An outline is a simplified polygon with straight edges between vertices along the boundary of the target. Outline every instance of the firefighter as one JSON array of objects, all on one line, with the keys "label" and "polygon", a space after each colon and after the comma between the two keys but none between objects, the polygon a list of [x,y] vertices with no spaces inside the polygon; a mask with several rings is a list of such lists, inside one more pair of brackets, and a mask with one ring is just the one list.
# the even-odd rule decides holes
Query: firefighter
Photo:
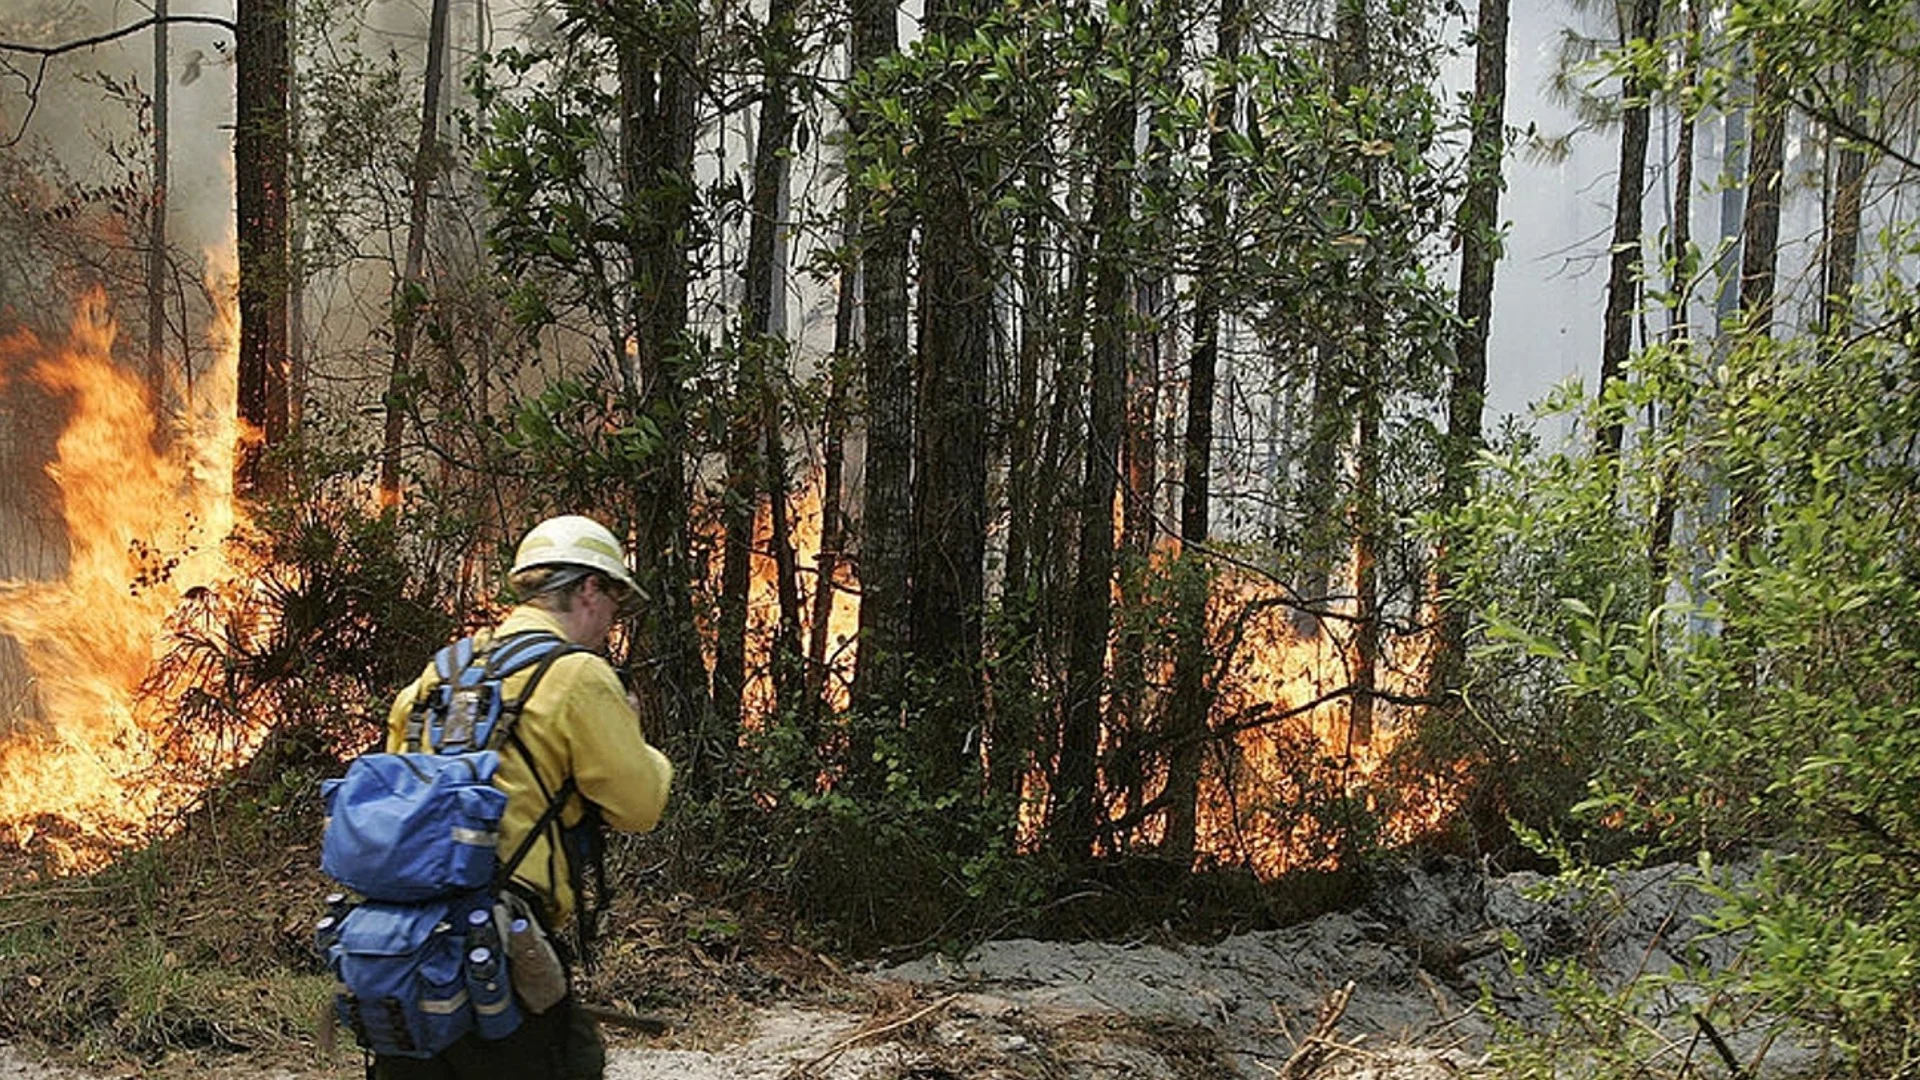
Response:
[{"label": "firefighter", "polygon": [[[534,630],[551,633],[584,650],[562,655],[539,679],[518,720],[517,734],[526,752],[504,749],[493,784],[509,797],[499,828],[498,851],[515,852],[546,810],[551,796],[572,781],[572,791],[555,827],[534,839],[506,888],[528,914],[538,919],[568,965],[563,930],[592,916],[577,910],[589,851],[596,855],[598,822],[622,832],[648,832],[661,820],[672,775],[671,763],[644,738],[635,697],[627,691],[604,655],[610,630],[643,596],[627,567],[622,546],[608,529],[585,516],[567,515],[544,520],[528,532],[517,549],[510,580],[519,602],[491,632],[493,640]],[[523,1024],[504,1039],[487,1041],[472,1032],[433,1059],[375,1056],[372,1071],[377,1080],[598,1080],[604,1075],[605,1051],[596,1024],[570,995],[540,1014],[525,1008]],[[440,679],[432,666],[399,695],[390,711],[388,750],[405,749],[405,729],[418,697]],[[506,681],[506,691],[516,694],[528,677],[524,672]],[[576,935],[584,949],[589,935]]]}]

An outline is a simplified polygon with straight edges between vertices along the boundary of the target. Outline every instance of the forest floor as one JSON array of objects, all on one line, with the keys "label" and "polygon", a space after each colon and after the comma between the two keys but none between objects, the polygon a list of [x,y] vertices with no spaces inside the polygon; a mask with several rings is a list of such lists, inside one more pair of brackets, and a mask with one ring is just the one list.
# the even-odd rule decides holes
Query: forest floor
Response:
[{"label": "forest floor", "polygon": [[[960,959],[934,954],[896,965],[851,969],[769,931],[708,937],[704,946],[672,932],[655,938],[644,921],[610,943],[614,975],[600,979],[588,995],[616,1014],[648,1009],[670,1029],[647,1037],[618,1024],[608,1026],[611,1080],[1121,1080],[1194,1080],[1218,1077],[1302,1080],[1427,1080],[1482,1071],[1495,1040],[1549,1043],[1592,1028],[1593,1014],[1630,1001],[1652,1075],[1730,1075],[1723,1056],[1738,1058],[1743,1076],[1817,1076],[1824,1058],[1816,1039],[1751,1015],[1738,1024],[1686,971],[1739,963],[1739,948],[1706,932],[1698,919],[1714,902],[1689,884],[1691,867],[1669,866],[1617,874],[1584,894],[1545,899],[1534,874],[1489,878],[1465,863],[1439,862],[1383,869],[1360,907],[1289,926],[1192,944],[1164,934],[1107,942],[991,941]],[[247,1034],[214,1023],[197,1052],[173,1038],[137,1063],[103,1054],[92,1067],[69,1051],[54,1065],[44,1051],[0,1045],[0,1080],[117,1080],[139,1076],[212,1076],[235,1080],[315,1080],[360,1076],[357,1051],[320,1052],[309,1042],[246,1053]],[[1517,970],[1516,954],[1540,971],[1554,958],[1574,961],[1595,980],[1587,998],[1556,1003],[1543,986]],[[1723,1017],[1718,1026],[1692,1020],[1696,1011]],[[1727,1048],[1718,1057],[1708,1030]]]}]

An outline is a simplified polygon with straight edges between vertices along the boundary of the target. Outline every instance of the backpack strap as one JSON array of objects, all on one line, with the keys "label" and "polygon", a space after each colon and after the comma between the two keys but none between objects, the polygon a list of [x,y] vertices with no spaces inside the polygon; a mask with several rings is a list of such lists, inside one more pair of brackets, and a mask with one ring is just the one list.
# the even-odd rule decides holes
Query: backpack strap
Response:
[{"label": "backpack strap", "polygon": [[[497,869],[495,881],[496,889],[505,887],[531,850],[534,843],[543,833],[555,825],[567,802],[577,789],[575,779],[570,775],[557,792],[551,796],[545,809],[534,825],[522,839],[512,856]],[[536,783],[540,783],[536,772]]]},{"label": "backpack strap", "polygon": [[[552,665],[562,656],[591,650],[545,635],[547,639],[558,642],[541,655],[524,689],[513,701],[502,703],[502,713],[489,744],[502,747],[510,743],[519,751],[547,804],[540,817],[523,838],[510,858],[500,865],[496,877],[496,888],[505,888],[540,836],[549,834],[549,880],[557,880],[557,867],[550,861],[556,856],[565,859],[569,882],[582,909],[576,916],[581,935],[583,963],[586,955],[584,947],[591,934],[584,928],[592,916],[584,909],[582,888],[584,873],[570,848],[560,819],[566,805],[578,791],[576,779],[570,774],[557,791],[549,792],[532,753],[517,729],[525,706]],[[592,846],[591,855],[599,885],[598,899],[604,905],[605,877],[597,843]],[[517,635],[510,647],[517,648],[513,659],[524,659],[533,647],[519,647],[524,638]],[[598,814],[588,802],[589,817],[597,831]]]},{"label": "backpack strap", "polygon": [[437,707],[444,713],[450,699],[453,685],[459,674],[469,667],[480,648],[473,636],[466,636],[438,650],[432,659],[438,681],[430,686],[422,687],[415,697],[404,732],[404,747],[409,752],[420,752],[427,739],[426,721],[429,713]]}]

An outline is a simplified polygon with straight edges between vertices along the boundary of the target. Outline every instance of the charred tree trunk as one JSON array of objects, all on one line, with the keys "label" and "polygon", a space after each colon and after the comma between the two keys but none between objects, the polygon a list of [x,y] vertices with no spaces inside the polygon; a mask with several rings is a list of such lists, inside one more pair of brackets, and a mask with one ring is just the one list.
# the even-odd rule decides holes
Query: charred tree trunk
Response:
[{"label": "charred tree trunk", "polygon": [[[1649,130],[1648,81],[1635,71],[1622,79],[1621,138],[1614,224],[1598,393],[1604,395],[1621,377],[1632,347],[1633,315],[1640,277],[1645,167]],[[1650,41],[1658,34],[1659,0],[1635,0],[1629,43]],[[1618,455],[1625,425],[1619,417],[1609,417],[1596,434],[1600,453]]]},{"label": "charred tree trunk", "polygon": [[384,508],[398,507],[400,496],[400,465],[403,430],[409,396],[408,389],[418,319],[428,300],[423,276],[429,197],[434,175],[438,170],[438,127],[447,42],[450,0],[433,0],[431,7],[420,130],[413,161],[406,246],[401,277],[390,300],[393,321],[394,345],[386,393],[379,487],[379,501]]},{"label": "charred tree trunk", "polygon": [[257,496],[280,488],[283,478],[270,472],[263,460],[284,442],[288,430],[287,377],[287,264],[288,98],[290,75],[289,0],[238,0],[235,30],[236,85],[235,164],[240,329],[236,411],[245,428],[236,460],[236,490]]}]

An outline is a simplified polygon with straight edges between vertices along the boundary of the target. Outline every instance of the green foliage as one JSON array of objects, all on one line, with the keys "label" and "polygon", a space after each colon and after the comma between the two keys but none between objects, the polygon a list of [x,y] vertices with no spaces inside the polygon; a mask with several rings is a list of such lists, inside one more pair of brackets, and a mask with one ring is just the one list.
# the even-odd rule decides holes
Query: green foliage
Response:
[{"label": "green foliage", "polygon": [[[1770,854],[1767,869],[1751,886],[1728,892],[1720,928],[1751,937],[1756,966],[1745,987],[1849,1039],[1868,1070],[1912,1064],[1885,1056],[1912,1038],[1920,948],[1920,700],[1920,501],[1920,457],[1920,372],[1912,336],[1896,324],[1846,341],[1730,336],[1715,360],[1658,348],[1638,357],[1630,383],[1584,411],[1587,422],[1614,412],[1663,418],[1617,460],[1572,452],[1490,455],[1482,491],[1461,517],[1463,594],[1475,598],[1486,619],[1466,697],[1472,724],[1462,723],[1490,782],[1514,783],[1524,762],[1553,780],[1546,788],[1505,791],[1508,810],[1538,825],[1681,847],[1759,846]],[[1664,495],[1678,508],[1678,542],[1666,566],[1651,543]],[[1891,277],[1863,296],[1884,310],[1912,310],[1912,289]],[[1594,777],[1583,801],[1577,781]]]},{"label": "green foliage", "polygon": [[453,522],[368,515],[354,492],[314,491],[297,503],[266,508],[261,530],[233,542],[240,575],[189,595],[169,627],[169,646],[141,689],[146,701],[173,705],[162,718],[183,755],[260,730],[263,717],[273,741],[303,745],[323,759],[360,750],[378,736],[393,691],[411,680],[455,625],[444,583],[452,579],[443,560],[456,566],[464,553],[454,543],[459,530]]},{"label": "green foliage", "polygon": [[[843,777],[823,773],[819,749],[806,732],[786,718],[750,736],[742,789],[752,794],[755,827],[725,837],[727,848],[743,856],[736,867],[783,901],[793,916],[844,944],[863,949],[912,942],[958,951],[1011,926],[1022,925],[1044,898],[1050,882],[1044,858],[1016,851],[1017,807],[1008,801],[966,790],[927,791],[915,776],[914,744],[904,729],[882,733],[873,744],[871,775],[879,776],[879,787],[856,789]],[[841,716],[835,726],[856,722]]]}]

